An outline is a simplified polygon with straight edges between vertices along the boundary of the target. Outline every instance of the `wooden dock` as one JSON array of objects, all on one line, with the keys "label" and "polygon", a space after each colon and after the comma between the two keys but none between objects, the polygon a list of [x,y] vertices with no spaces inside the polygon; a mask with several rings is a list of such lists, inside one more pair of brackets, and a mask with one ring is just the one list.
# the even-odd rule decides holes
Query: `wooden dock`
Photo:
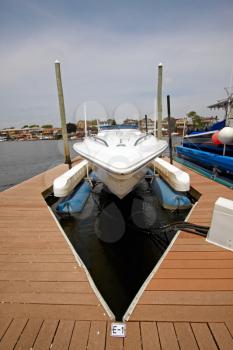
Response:
[{"label": "wooden dock", "polygon": [[[201,237],[182,232],[177,237],[163,261],[146,286],[135,306],[131,308],[126,325],[127,338],[111,338],[110,333],[111,318],[107,311],[94,292],[84,270],[78,263],[72,251],[51,214],[42,195],[51,186],[53,179],[67,169],[66,165],[61,165],[5,191],[0,194],[0,346],[0,350],[46,350],[50,349],[73,350],[100,350],[104,349],[115,350],[174,350],[179,349],[190,350],[194,349],[209,350],[215,349],[228,350],[233,349],[233,253],[208,243]],[[209,225],[215,200],[220,196],[233,200],[233,191],[204,177],[184,168],[190,174],[193,191],[200,194],[198,202],[191,214],[189,222]]]}]

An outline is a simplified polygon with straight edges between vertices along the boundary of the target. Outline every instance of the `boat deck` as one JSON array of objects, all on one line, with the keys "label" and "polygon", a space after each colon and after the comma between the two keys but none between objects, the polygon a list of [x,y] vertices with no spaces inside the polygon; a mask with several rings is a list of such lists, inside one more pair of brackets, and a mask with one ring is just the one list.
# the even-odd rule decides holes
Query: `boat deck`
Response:
[{"label": "boat deck", "polygon": [[[41,193],[50,188],[54,178],[67,169],[66,165],[61,165],[5,191],[0,194],[0,346],[0,350],[27,349],[39,350],[50,349],[74,350],[89,349],[135,350],[166,349],[200,349],[204,350],[221,349],[233,349],[233,253],[208,243],[201,237],[182,232],[180,233],[159,267],[150,280],[130,314],[126,326],[126,339],[110,337],[110,317],[95,294],[83,269],[77,262],[72,251],[51,214]],[[201,195],[189,218],[190,222],[209,225],[215,200],[220,196],[233,200],[233,191],[190,170],[183,168],[190,174],[193,190]]]}]

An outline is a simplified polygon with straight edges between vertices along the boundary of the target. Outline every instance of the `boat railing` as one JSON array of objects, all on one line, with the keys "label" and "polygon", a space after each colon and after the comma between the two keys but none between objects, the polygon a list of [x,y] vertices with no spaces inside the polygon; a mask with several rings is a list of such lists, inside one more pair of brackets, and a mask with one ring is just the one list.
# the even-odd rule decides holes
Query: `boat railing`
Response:
[{"label": "boat railing", "polygon": [[105,144],[106,147],[109,147],[108,143],[106,142],[107,141],[101,138],[96,136],[95,136],[90,137],[96,141],[99,141]]},{"label": "boat railing", "polygon": [[148,136],[152,136],[152,134],[148,133],[150,134],[148,134],[141,136],[135,141],[134,146],[138,146],[136,145],[143,139],[147,138]]}]

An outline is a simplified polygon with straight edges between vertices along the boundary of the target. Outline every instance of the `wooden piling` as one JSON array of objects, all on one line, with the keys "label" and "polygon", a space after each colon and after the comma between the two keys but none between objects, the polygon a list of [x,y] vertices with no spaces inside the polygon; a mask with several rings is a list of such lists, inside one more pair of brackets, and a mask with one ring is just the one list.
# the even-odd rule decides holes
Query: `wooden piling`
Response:
[{"label": "wooden piling", "polygon": [[161,62],[158,66],[158,74],[157,93],[157,135],[158,139],[161,139],[162,137],[162,84],[163,66]]},{"label": "wooden piling", "polygon": [[173,164],[172,149],[172,144],[171,127],[171,122],[170,105],[170,97],[171,96],[167,95],[167,105],[168,121],[168,128],[169,144],[169,150],[170,164]]},{"label": "wooden piling", "polygon": [[145,121],[146,133],[148,133],[148,119],[146,114],[145,116]]},{"label": "wooden piling", "polygon": [[58,95],[59,102],[60,114],[61,123],[63,140],[64,144],[64,148],[65,164],[68,164],[70,169],[71,167],[71,161],[69,147],[68,142],[67,131],[66,122],[65,109],[63,92],[61,76],[60,63],[59,61],[55,61],[55,68],[57,85]]}]

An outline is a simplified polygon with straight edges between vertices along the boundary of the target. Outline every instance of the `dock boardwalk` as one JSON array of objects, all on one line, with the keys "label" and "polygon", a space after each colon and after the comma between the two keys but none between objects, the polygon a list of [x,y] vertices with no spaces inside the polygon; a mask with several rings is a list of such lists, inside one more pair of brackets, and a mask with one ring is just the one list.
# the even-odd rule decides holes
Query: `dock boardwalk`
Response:
[{"label": "dock boardwalk", "polygon": [[[50,212],[42,195],[52,184],[53,179],[68,169],[66,165],[61,165],[5,191],[0,193],[0,350],[26,349],[41,350],[56,349],[69,350],[95,350],[107,349],[112,350],[197,349],[210,350],[215,349],[228,350],[233,349],[233,253],[208,243],[204,238],[183,232],[180,233],[159,267],[146,286],[136,305],[131,311],[126,326],[126,338],[111,338],[110,333],[110,317],[94,292],[83,268],[79,266],[67,242]],[[201,195],[189,218],[190,222],[209,225],[215,200],[220,196],[233,199],[233,191],[177,164],[190,174],[192,187]]]}]

